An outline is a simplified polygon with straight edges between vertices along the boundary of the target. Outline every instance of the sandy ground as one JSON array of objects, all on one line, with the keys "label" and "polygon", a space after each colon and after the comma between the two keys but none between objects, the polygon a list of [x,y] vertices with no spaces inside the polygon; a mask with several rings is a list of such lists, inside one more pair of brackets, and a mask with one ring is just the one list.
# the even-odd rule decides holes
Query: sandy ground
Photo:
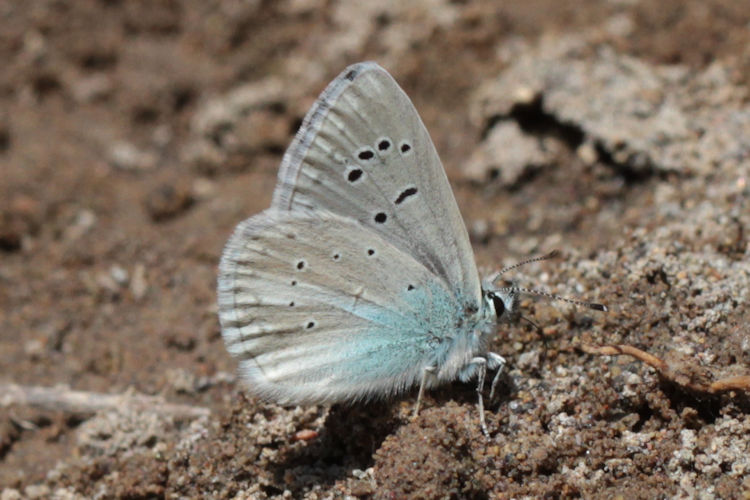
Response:
[{"label": "sandy ground", "polygon": [[[360,3],[337,1],[36,1],[0,3],[0,351],[0,498],[339,498],[673,497],[746,498],[750,495],[750,335],[748,331],[750,128],[750,9],[736,0],[484,1],[419,0]],[[605,314],[524,298],[523,315],[541,326],[543,335],[525,322],[500,325],[493,349],[510,360],[500,396],[487,409],[490,439],[483,438],[477,422],[473,384],[455,383],[429,393],[420,417],[409,419],[416,391],[398,400],[351,406],[283,408],[246,397],[220,336],[215,303],[216,266],[224,243],[238,221],[267,207],[281,156],[309,106],[331,78],[353,61],[375,59],[392,73],[415,102],[445,163],[481,268],[494,269],[558,247],[564,258],[527,266],[510,276],[517,284],[608,303],[612,310]],[[650,364],[627,355],[604,356],[591,350],[602,345],[630,345],[659,358]]]}]

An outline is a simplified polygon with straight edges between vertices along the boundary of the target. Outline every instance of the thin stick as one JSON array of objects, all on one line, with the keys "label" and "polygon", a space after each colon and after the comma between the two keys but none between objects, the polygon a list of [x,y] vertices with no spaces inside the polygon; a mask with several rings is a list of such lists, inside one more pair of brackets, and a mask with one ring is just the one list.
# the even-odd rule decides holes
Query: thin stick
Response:
[{"label": "thin stick", "polygon": [[742,375],[721,379],[708,384],[704,384],[693,382],[682,377],[680,373],[663,360],[649,353],[630,345],[608,345],[596,346],[583,344],[580,349],[590,354],[613,356],[618,355],[628,355],[648,365],[657,370],[659,374],[668,380],[694,391],[715,394],[731,391],[743,391],[750,394],[750,375]]},{"label": "thin stick", "polygon": [[178,417],[194,418],[209,415],[210,409],[203,407],[169,403],[162,398],[140,394],[107,394],[72,390],[64,386],[52,387],[30,386],[24,386],[16,384],[0,384],[0,407],[6,407],[12,405],[24,405],[71,413],[83,413],[96,412],[104,410],[120,410],[126,407],[137,411],[150,412]]}]

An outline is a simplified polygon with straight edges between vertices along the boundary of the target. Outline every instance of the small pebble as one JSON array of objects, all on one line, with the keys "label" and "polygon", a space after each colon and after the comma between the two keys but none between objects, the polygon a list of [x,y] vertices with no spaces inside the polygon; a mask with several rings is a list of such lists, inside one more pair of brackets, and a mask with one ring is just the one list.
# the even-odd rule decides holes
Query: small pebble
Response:
[{"label": "small pebble", "polygon": [[131,171],[149,170],[155,167],[157,163],[156,155],[141,150],[132,144],[125,142],[118,142],[112,148],[110,152],[110,162],[114,167],[122,170]]},{"label": "small pebble", "polygon": [[296,432],[292,440],[295,441],[309,441],[318,437],[318,432],[310,429],[304,429]]},{"label": "small pebble", "polygon": [[157,222],[172,218],[187,210],[192,204],[194,200],[191,191],[185,186],[181,184],[176,185],[166,184],[161,184],[149,192],[145,200],[145,207],[152,220]]}]

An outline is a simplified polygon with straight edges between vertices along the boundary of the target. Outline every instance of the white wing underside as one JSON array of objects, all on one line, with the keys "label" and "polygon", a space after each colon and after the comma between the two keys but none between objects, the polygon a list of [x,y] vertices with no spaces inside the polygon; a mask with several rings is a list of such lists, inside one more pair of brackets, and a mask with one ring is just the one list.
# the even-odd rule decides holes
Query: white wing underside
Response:
[{"label": "white wing underside", "polygon": [[[325,210],[354,219],[411,254],[451,287],[481,303],[481,287],[469,238],[442,164],[428,133],[411,101],[390,75],[375,63],[361,63],[349,67],[330,84],[307,115],[300,130],[285,155],[280,169],[278,183],[273,197],[272,208],[291,211],[301,209]],[[349,180],[349,175],[357,169],[363,173],[354,183]],[[376,216],[382,213],[387,218],[384,223],[376,223]],[[372,159],[362,159],[359,154],[372,151]],[[417,189],[415,194],[404,197],[410,189]]]},{"label": "white wing underside", "polygon": [[[455,371],[467,363],[472,350],[468,345],[457,351],[464,353],[460,359],[451,357],[462,342],[472,343],[474,326],[464,320],[463,305],[434,274],[410,255],[353,220],[328,214],[282,212],[271,209],[242,223],[231,237],[220,264],[219,293],[220,317],[228,350],[241,359],[240,369],[251,391],[262,397],[285,404],[320,403],[359,399],[399,392],[415,384],[426,366],[446,366]],[[444,371],[440,378],[455,379],[456,373]]]}]

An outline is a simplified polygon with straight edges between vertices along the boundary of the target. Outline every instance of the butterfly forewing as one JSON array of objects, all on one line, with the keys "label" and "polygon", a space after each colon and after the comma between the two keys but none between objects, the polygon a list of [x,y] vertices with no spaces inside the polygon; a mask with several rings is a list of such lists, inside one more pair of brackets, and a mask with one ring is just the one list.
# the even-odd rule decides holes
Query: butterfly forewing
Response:
[{"label": "butterfly forewing", "polygon": [[466,307],[479,306],[481,299],[480,284],[468,235],[442,165],[428,133],[410,100],[389,74],[375,63],[361,63],[349,67],[329,85],[309,113],[283,160],[272,205],[276,210],[324,210],[355,220],[364,227],[375,232],[395,246],[409,253],[446,285],[467,300]]},{"label": "butterfly forewing", "polygon": [[412,385],[419,379],[425,366],[435,366],[444,362],[456,336],[469,338],[475,326],[466,315],[461,300],[433,272],[407,252],[355,220],[329,213],[270,209],[239,225],[227,245],[220,264],[219,289],[219,314],[228,350],[241,359],[241,370],[251,390],[257,395],[283,403],[318,403],[357,399],[394,393]]}]

